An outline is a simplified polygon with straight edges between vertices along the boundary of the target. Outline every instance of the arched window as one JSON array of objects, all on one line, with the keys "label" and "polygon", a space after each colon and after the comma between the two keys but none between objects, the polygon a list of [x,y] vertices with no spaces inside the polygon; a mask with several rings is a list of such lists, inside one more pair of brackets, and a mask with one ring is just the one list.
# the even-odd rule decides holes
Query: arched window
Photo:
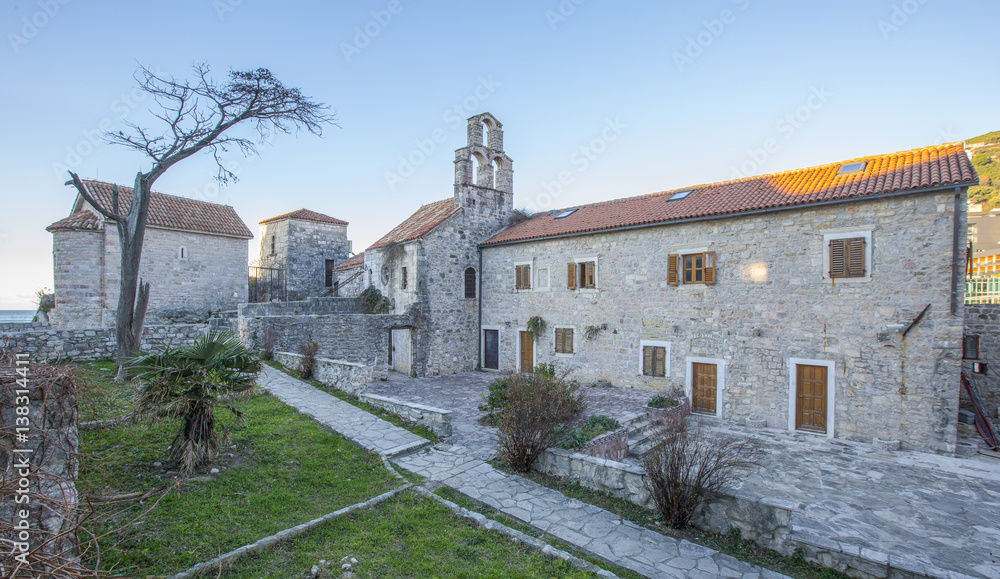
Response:
[{"label": "arched window", "polygon": [[476,298],[476,270],[470,267],[465,270],[464,277],[464,293],[466,299],[472,299]]}]

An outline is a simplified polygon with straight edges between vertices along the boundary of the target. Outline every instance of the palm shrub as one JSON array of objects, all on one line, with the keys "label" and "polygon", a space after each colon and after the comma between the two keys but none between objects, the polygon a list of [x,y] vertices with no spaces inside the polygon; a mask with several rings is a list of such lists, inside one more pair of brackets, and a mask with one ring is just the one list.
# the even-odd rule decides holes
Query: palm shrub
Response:
[{"label": "palm shrub", "polygon": [[527,472],[543,450],[555,445],[566,429],[566,425],[575,421],[585,409],[586,405],[578,383],[570,383],[560,377],[533,374],[515,374],[506,378],[506,401],[498,415],[498,457],[515,472]]},{"label": "palm shrub", "polygon": [[[183,423],[172,443],[170,457],[186,474],[211,461],[218,451],[219,437],[215,427],[215,407],[221,405],[234,414],[238,420],[243,419],[243,413],[234,406],[235,402],[252,394],[261,365],[260,360],[231,333],[214,331],[189,346],[180,348],[169,347],[158,353],[143,354],[129,359],[127,366],[141,384],[137,412],[155,422],[167,418],[182,417]],[[228,441],[228,433],[223,427],[223,438]]]}]

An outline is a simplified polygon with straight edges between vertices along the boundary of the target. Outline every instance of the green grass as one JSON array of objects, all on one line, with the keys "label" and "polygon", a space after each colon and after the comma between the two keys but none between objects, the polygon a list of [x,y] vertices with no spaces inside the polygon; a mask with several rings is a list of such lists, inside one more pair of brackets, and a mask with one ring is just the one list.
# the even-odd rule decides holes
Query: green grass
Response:
[{"label": "green grass", "polygon": [[583,487],[571,481],[534,472],[525,475],[535,482],[558,491],[567,496],[602,508],[636,524],[678,539],[682,539],[711,548],[746,562],[800,579],[846,579],[848,575],[807,562],[800,556],[787,557],[773,550],[762,547],[752,541],[743,539],[737,531],[723,534],[703,532],[693,528],[678,530],[661,526],[659,513],[639,506],[625,500]]},{"label": "green grass", "polygon": [[577,578],[594,577],[592,573],[581,571],[560,560],[550,559],[527,547],[515,544],[500,534],[482,529],[472,522],[454,515],[450,510],[430,499],[406,491],[371,510],[359,511],[323,524],[300,537],[289,541],[274,549],[241,558],[222,573],[222,577],[245,578],[278,578],[301,577],[323,558],[334,563],[328,577],[340,577],[340,559],[354,556],[359,562],[353,573],[357,578],[436,577],[476,578],[541,577]]},{"label": "green grass", "polygon": [[[423,425],[405,421],[401,417],[386,410],[362,401],[352,395],[313,379],[307,379],[303,381],[339,399],[355,406],[389,422],[394,425],[407,430],[416,435],[436,443],[441,441],[440,437]],[[298,371],[290,369],[279,362],[271,360],[264,363],[297,379],[301,379]]]},{"label": "green grass", "polygon": [[78,397],[79,421],[83,422],[121,418],[132,412],[134,397],[137,392],[136,386],[129,384],[114,384],[112,381],[115,363],[109,360],[103,360],[85,364],[75,364],[67,365],[67,369],[76,377]]},{"label": "green grass", "polygon": [[[233,447],[224,447],[213,465],[224,469],[219,475],[176,479],[176,473],[152,466],[155,461],[167,464],[167,449],[179,424],[173,421],[153,425],[131,424],[115,428],[81,433],[81,466],[78,487],[84,499],[91,494],[110,495],[157,490],[157,495],[121,510],[122,506],[104,505],[98,508],[97,516],[85,526],[97,534],[111,531],[139,516],[137,524],[101,541],[101,569],[135,575],[172,573],[271,534],[382,493],[401,484],[383,466],[378,456],[367,452],[268,395],[258,395],[242,405],[248,421],[238,426],[228,414],[218,413],[218,425],[229,429]],[[141,514],[169,487],[161,502],[147,514]],[[177,488],[169,488],[178,481],[182,481]]]}]

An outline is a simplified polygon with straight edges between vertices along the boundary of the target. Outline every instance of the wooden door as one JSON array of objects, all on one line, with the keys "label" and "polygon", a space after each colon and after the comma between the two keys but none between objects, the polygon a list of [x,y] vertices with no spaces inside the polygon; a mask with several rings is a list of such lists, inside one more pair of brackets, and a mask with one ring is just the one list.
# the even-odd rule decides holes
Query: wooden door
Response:
[{"label": "wooden door", "polygon": [[716,415],[717,411],[717,364],[692,363],[692,411],[698,413]]},{"label": "wooden door", "polygon": [[526,331],[520,331],[520,371],[523,373],[529,373],[533,371],[533,339],[532,334]]},{"label": "wooden door", "polygon": [[797,375],[796,382],[797,386],[796,399],[796,429],[812,432],[827,433],[827,366],[796,365]]},{"label": "wooden door", "polygon": [[484,355],[483,366],[488,369],[499,369],[499,330],[484,330],[483,334],[484,346]]}]

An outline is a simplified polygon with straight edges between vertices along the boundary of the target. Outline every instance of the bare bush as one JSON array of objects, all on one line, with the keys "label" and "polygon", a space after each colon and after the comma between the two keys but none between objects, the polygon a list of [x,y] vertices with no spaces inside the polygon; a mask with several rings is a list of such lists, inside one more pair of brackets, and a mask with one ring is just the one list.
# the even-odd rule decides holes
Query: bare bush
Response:
[{"label": "bare bush", "polygon": [[276,344],[276,337],[274,332],[270,327],[266,327],[263,332],[262,349],[261,358],[265,361],[273,360],[274,349]]},{"label": "bare bush", "polygon": [[318,343],[314,341],[310,341],[300,346],[299,350],[301,355],[303,356],[300,362],[300,378],[304,379],[309,379],[313,377],[313,372],[319,347]]},{"label": "bare bush", "polygon": [[498,457],[516,472],[527,472],[543,450],[555,444],[565,431],[566,425],[579,418],[586,406],[583,395],[579,390],[579,384],[568,382],[561,377],[539,374],[518,374],[507,377],[506,401],[499,413],[498,438]]},{"label": "bare bush", "polygon": [[760,465],[766,454],[755,437],[743,438],[730,435],[708,434],[696,426],[690,427],[686,418],[688,408],[686,403],[681,411],[670,412],[661,419],[664,429],[644,459],[643,464],[646,474],[646,486],[662,518],[662,524],[681,529],[688,523],[699,504],[707,496],[731,484],[747,470]]}]

